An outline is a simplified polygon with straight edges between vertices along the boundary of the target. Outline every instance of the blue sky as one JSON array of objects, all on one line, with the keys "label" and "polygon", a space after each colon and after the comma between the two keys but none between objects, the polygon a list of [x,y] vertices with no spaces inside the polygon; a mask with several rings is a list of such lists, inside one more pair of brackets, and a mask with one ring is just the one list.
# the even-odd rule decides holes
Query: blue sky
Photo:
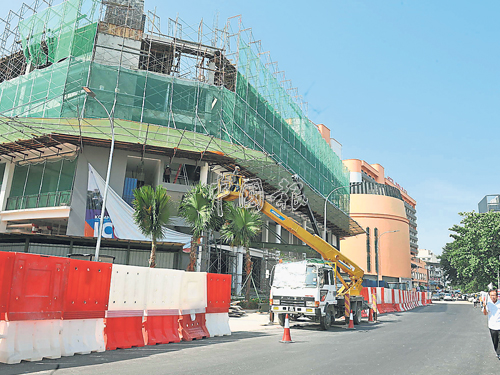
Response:
[{"label": "blue sky", "polygon": [[[459,222],[458,212],[477,210],[477,204],[485,194],[500,194],[498,125],[500,121],[500,47],[499,1],[424,0],[402,1],[376,0],[286,1],[184,1],[145,0],[145,9],[155,9],[161,20],[161,28],[166,31],[168,18],[180,17],[189,24],[197,25],[202,17],[211,26],[217,11],[220,27],[229,16],[241,14],[244,26],[253,28],[254,39],[261,40],[264,51],[268,51],[309,104],[309,116],[312,121],[327,125],[336,139],[343,145],[343,159],[356,158],[383,165],[388,176],[405,188],[417,202],[419,247],[431,250],[439,254],[445,243],[450,241],[448,228]],[[12,3],[0,0],[3,9],[0,14],[5,16]]]}]

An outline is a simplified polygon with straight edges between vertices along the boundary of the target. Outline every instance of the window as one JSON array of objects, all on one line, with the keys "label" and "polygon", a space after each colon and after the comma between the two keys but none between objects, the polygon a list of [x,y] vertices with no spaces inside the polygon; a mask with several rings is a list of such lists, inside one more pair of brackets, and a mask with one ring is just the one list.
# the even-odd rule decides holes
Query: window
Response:
[{"label": "window", "polygon": [[4,172],[5,172],[5,168],[6,164],[0,164],[0,188],[1,188],[3,180]]},{"label": "window", "polygon": [[72,190],[73,181],[76,165],[76,159],[72,161],[66,160],[61,160],[54,162],[46,162],[39,164],[33,164],[22,166],[16,166],[14,172],[10,195],[12,197],[16,196],[35,195],[43,193]]},{"label": "window", "polygon": [[46,161],[39,164],[32,164],[21,166],[16,165],[13,176],[9,198],[7,204],[7,209],[17,209],[58,206],[62,204],[68,204],[70,200],[76,166],[76,159],[72,161],[62,159],[54,162]]},{"label": "window", "polygon": [[367,272],[371,272],[371,258],[370,239],[370,229],[368,226],[366,229],[366,241],[367,259]]},{"label": "window", "polygon": [[323,280],[324,278],[324,285],[330,285],[330,271],[326,269],[324,270],[323,271],[324,275]]},{"label": "window", "polygon": [[306,269],[306,275],[305,286],[308,287],[316,287],[317,283],[317,274],[316,267],[312,266],[307,266]]}]

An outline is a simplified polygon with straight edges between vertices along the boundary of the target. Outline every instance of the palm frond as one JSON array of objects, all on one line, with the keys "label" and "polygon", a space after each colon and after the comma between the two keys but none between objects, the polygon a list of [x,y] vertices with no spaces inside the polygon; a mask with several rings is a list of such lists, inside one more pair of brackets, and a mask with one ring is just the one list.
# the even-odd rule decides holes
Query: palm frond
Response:
[{"label": "palm frond", "polygon": [[169,222],[172,215],[172,211],[171,198],[164,187],[158,186],[154,190],[151,186],[147,185],[134,190],[134,199],[133,203],[134,211],[133,217],[141,232],[144,236],[151,237],[153,241],[164,239],[166,226]]},{"label": "palm frond", "polygon": [[262,221],[260,213],[257,211],[229,205],[227,220],[221,230],[221,237],[223,241],[233,246],[242,246],[246,248],[249,247],[251,242],[261,232]]},{"label": "palm frond", "polygon": [[184,197],[179,208],[179,215],[183,217],[190,225],[194,236],[197,237],[201,236],[202,232],[209,229],[216,229],[222,225],[221,220],[217,215],[216,210],[216,204],[214,188],[210,186],[199,183],[192,188]]}]

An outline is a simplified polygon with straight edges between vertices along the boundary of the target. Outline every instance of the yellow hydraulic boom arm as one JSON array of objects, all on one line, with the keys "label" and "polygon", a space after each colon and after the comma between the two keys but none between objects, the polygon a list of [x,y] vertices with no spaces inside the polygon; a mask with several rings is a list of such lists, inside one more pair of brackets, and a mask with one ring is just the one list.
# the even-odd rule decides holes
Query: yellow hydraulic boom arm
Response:
[{"label": "yellow hydraulic boom arm", "polygon": [[[349,275],[350,280],[344,280],[340,274],[336,272],[339,279],[343,285],[337,292],[338,295],[343,295],[347,293],[351,295],[359,295],[362,289],[361,285],[364,271],[348,258],[341,253],[331,245],[318,236],[309,232],[293,219],[288,217],[276,208],[264,200],[263,202],[257,202],[257,207],[261,207],[261,212],[283,227],[320,254],[321,254],[324,260],[331,262],[343,272]],[[244,184],[244,180],[242,176],[228,175],[234,178],[225,179],[222,187],[219,182],[219,193],[216,198],[231,201],[238,199],[242,196],[251,201],[258,199],[245,189]]]}]

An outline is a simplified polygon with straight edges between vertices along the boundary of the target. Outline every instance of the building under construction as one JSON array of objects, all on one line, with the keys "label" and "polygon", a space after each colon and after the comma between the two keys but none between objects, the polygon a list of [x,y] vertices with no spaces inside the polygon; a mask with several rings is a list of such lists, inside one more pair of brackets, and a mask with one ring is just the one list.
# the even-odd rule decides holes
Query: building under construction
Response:
[{"label": "building under construction", "polygon": [[[349,173],[340,159],[307,116],[306,105],[297,91],[248,28],[243,27],[240,16],[230,18],[222,26],[200,23],[193,28],[178,18],[174,19],[145,10],[142,0],[118,0],[114,2],[90,0],[68,0],[58,4],[37,0],[31,5],[23,4],[20,10],[10,12],[3,22],[5,28],[0,36],[0,171],[3,175],[0,197],[1,212],[0,232],[32,232],[64,236],[94,236],[95,218],[86,217],[94,197],[89,181],[89,167],[99,176],[105,176],[112,136],[109,122],[114,126],[115,149],[109,187],[124,201],[130,203],[133,189],[145,184],[166,186],[176,202],[197,181],[214,182],[218,173],[233,170],[237,164],[247,176],[261,178],[265,192],[272,194],[295,174],[300,175],[313,215],[308,217],[305,206],[289,214],[312,229],[315,219],[322,224],[324,199],[334,188],[340,187],[329,199],[327,222],[328,241],[338,248],[342,238],[364,232],[349,216]],[[252,251],[253,256],[263,264],[290,251],[297,256],[308,250],[298,240],[272,223],[266,223],[261,240]],[[204,257],[200,257],[200,269],[232,273],[241,278],[242,257],[213,238],[205,241]],[[182,219],[174,219],[171,229],[186,233],[188,229]],[[184,267],[173,259],[164,263],[164,267]],[[96,98],[89,96],[81,89],[85,86],[92,90]],[[122,238],[112,229],[105,236]],[[264,275],[265,265],[254,272]],[[114,254],[110,246],[102,251]]]}]

